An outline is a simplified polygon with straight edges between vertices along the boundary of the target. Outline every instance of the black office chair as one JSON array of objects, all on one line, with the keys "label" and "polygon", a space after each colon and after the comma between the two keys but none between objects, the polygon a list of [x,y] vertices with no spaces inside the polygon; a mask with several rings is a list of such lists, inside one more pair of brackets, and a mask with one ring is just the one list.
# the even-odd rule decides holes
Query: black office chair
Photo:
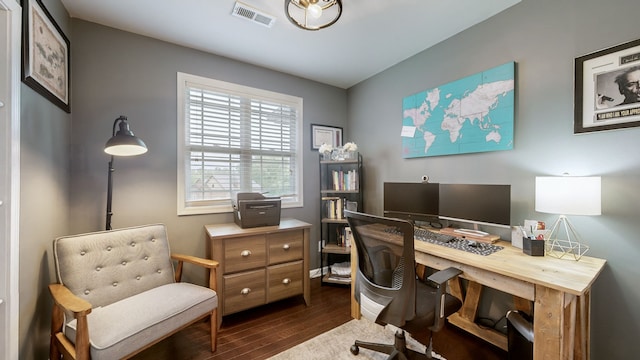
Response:
[{"label": "black office chair", "polygon": [[[414,249],[414,228],[412,224],[404,220],[381,217],[356,212],[344,211],[353,234],[358,256],[358,269],[355,281],[355,296],[361,308],[361,315],[381,325],[391,324],[399,328],[395,335],[395,344],[389,345],[365,342],[357,340],[351,347],[351,352],[357,356],[360,347],[388,354],[388,359],[431,359],[432,345],[432,334],[442,328],[447,317],[460,309],[462,301],[446,292],[446,282],[462,273],[459,269],[451,268],[439,271],[429,276],[425,282],[417,279],[415,270]],[[406,348],[405,330],[411,334],[430,329],[429,339],[425,354]]]}]

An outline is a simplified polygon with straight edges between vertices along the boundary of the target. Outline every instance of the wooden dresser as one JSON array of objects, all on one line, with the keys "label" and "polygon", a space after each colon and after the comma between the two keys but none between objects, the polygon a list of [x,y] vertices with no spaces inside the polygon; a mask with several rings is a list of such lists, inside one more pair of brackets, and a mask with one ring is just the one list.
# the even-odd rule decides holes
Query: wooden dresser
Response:
[{"label": "wooden dresser", "polygon": [[219,303],[218,308],[218,325],[219,327],[223,316],[282,299],[302,294],[306,304],[310,305],[309,258],[309,238],[311,224],[294,219],[282,219],[279,226],[269,226],[243,229],[234,223],[204,225],[210,241],[211,258],[221,263],[217,273]]}]

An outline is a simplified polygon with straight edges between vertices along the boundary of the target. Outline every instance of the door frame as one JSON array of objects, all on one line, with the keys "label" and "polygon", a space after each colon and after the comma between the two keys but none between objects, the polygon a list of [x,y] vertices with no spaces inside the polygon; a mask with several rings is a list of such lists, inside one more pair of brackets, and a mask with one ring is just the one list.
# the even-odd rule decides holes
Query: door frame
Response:
[{"label": "door frame", "polygon": [[4,57],[0,62],[0,71],[4,79],[8,80],[0,91],[3,105],[0,109],[0,135],[2,139],[0,143],[0,151],[4,154],[4,158],[0,164],[0,171],[4,173],[0,178],[0,245],[0,274],[3,278],[4,289],[0,289],[0,296],[3,300],[0,309],[3,315],[0,319],[4,319],[0,325],[0,358],[11,359],[19,359],[19,219],[20,209],[19,205],[20,197],[20,119],[21,33],[22,11],[18,0],[0,0],[0,15],[2,19],[4,38],[0,43],[0,54],[5,53]]}]

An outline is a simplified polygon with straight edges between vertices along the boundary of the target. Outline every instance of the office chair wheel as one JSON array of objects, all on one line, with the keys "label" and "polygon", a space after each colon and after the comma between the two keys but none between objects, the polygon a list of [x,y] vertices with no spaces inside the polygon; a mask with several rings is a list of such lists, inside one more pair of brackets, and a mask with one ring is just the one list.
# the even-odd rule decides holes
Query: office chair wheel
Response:
[{"label": "office chair wheel", "polygon": [[359,347],[356,345],[352,345],[350,348],[350,352],[354,355],[358,355],[359,353]]}]

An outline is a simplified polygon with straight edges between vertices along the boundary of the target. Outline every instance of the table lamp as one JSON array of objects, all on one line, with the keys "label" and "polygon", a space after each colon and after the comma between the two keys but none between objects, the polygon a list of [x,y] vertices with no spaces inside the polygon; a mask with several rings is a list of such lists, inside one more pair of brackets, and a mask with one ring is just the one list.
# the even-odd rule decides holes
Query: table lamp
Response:
[{"label": "table lamp", "polygon": [[[601,177],[584,177],[560,176],[558,177],[535,177],[535,211],[560,215],[551,228],[545,235],[546,247],[546,254],[560,258],[570,254],[578,261],[590,248],[582,242],[574,227],[566,215],[601,215]],[[566,239],[557,238],[563,228]]]},{"label": "table lamp", "polygon": [[[127,117],[121,115],[114,121],[113,126],[112,136],[107,142],[104,149],[105,153],[112,155],[108,165],[108,181],[107,198],[106,221],[106,230],[111,230],[112,205],[112,179],[114,156],[134,156],[146,153],[148,149],[143,141],[134,135],[130,129],[127,121]],[[119,130],[116,132],[116,126],[119,126]]]}]

